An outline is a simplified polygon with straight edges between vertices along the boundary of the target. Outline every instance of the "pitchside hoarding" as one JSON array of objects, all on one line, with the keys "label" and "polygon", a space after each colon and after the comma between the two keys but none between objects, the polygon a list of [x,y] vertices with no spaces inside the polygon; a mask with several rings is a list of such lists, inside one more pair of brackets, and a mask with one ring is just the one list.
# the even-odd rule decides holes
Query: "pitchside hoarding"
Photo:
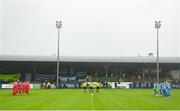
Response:
[{"label": "pitchside hoarding", "polygon": [[[13,88],[13,84],[2,84],[1,87],[3,89],[9,89]],[[30,84],[30,88],[33,89],[40,89],[40,84]]]}]

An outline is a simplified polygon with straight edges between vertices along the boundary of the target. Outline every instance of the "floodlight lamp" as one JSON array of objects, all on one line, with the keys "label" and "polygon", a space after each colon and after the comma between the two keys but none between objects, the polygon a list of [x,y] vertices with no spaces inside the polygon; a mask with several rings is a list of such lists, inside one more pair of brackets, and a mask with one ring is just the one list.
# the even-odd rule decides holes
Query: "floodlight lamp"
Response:
[{"label": "floodlight lamp", "polygon": [[62,24],[62,21],[56,21],[56,26],[57,28],[61,28]]}]

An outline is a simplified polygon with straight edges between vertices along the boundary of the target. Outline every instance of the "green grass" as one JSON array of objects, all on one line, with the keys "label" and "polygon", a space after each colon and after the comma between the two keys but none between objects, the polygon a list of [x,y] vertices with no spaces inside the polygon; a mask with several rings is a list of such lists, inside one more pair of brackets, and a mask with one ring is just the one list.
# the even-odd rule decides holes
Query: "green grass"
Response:
[{"label": "green grass", "polygon": [[0,80],[18,80],[20,76],[20,74],[0,74]]},{"label": "green grass", "polygon": [[89,93],[83,94],[81,89],[52,89],[48,90],[31,90],[31,91],[30,95],[26,95],[14,97],[12,97],[12,91],[10,90],[0,90],[0,109],[18,109],[16,110],[25,109],[45,109],[52,110],[50,109],[67,110],[82,110],[80,109],[87,110],[121,110],[130,109],[128,110],[134,109],[139,110],[137,109],[149,110],[147,109],[165,110],[163,109],[169,110],[167,109],[176,110],[180,110],[180,90],[176,89],[173,89],[171,98],[164,98],[159,96],[157,97],[153,96],[153,90],[151,89],[102,89],[102,93],[95,93],[93,97]]}]

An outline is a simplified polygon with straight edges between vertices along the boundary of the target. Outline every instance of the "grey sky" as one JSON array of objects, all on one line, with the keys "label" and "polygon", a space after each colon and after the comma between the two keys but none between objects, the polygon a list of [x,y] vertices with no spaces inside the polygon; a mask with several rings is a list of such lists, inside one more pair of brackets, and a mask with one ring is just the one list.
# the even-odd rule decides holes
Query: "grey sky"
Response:
[{"label": "grey sky", "polygon": [[57,30],[55,26],[55,21],[59,19],[63,21],[63,25],[60,33],[60,55],[83,56],[135,56],[139,55],[146,56],[150,51],[156,55],[156,31],[154,27],[154,20],[162,20],[162,26],[160,29],[160,56],[180,56],[180,0],[1,0],[1,6],[0,10],[1,16],[0,18],[1,22],[0,52],[1,54],[16,55],[52,55],[57,53]]}]

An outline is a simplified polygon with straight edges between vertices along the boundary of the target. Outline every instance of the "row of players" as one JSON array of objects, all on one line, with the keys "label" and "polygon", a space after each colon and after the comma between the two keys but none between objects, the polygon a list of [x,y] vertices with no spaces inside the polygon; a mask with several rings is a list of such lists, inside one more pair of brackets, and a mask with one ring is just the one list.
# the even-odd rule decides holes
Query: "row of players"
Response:
[{"label": "row of players", "polygon": [[30,88],[30,82],[28,81],[23,81],[25,82],[19,81],[15,81],[13,84],[13,96],[15,96],[25,94],[29,94]]},{"label": "row of players", "polygon": [[[160,95],[166,97],[170,97],[171,93],[171,88],[170,84],[166,81],[166,82],[159,83],[155,82],[154,85],[154,95],[156,96]],[[30,88],[30,82],[26,81],[22,82],[22,81],[17,82],[16,80],[13,84],[13,96],[15,96],[25,94],[29,94]],[[91,94],[92,96],[93,94],[93,83],[92,80],[89,84],[89,91]],[[87,86],[87,82],[85,80],[82,85],[83,91],[83,93],[86,93]],[[100,88],[101,84],[100,82],[97,82],[95,83],[96,87],[96,92],[100,92]]]},{"label": "row of players", "polygon": [[154,95],[157,96],[170,97],[171,93],[171,86],[167,81],[165,82],[160,83],[156,82],[154,84]]},{"label": "row of players", "polygon": [[[92,80],[89,84],[89,92],[92,96],[93,94],[93,87],[94,89],[93,85],[94,87]],[[99,81],[95,83],[96,87],[96,92],[100,92],[101,90],[100,89],[101,83]],[[87,86],[87,82],[85,80],[82,85],[83,91],[83,93],[86,93]]]}]

